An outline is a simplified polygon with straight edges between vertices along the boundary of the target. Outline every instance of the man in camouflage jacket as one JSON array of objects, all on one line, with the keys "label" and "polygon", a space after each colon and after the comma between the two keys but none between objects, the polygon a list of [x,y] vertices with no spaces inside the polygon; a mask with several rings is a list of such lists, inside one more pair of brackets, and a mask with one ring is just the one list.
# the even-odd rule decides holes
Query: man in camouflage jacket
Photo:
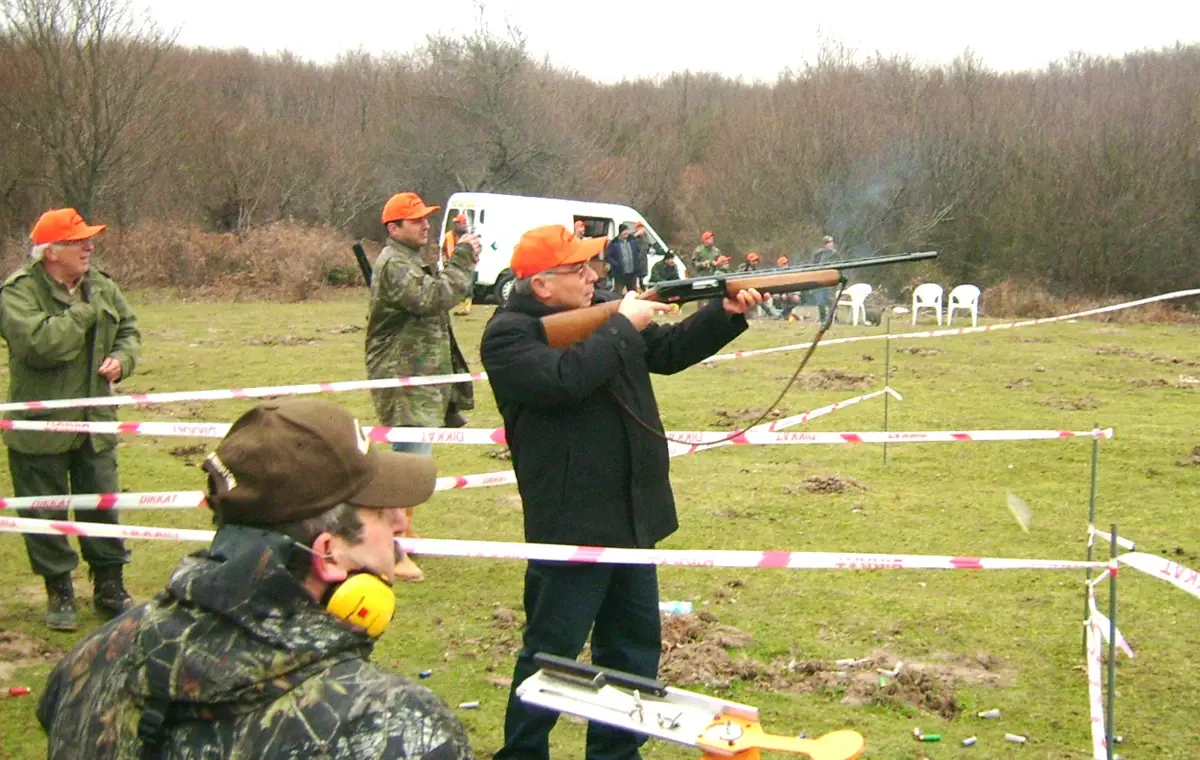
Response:
[{"label": "man in camouflage jacket", "polygon": [[[373,272],[366,341],[366,365],[369,379],[446,374],[470,371],[453,336],[449,311],[470,292],[479,244],[477,235],[462,235],[453,253],[441,268],[422,259],[420,249],[428,243],[429,216],[441,207],[428,207],[415,192],[395,194],[384,207],[382,217],[389,239],[376,261]],[[459,412],[474,407],[471,382],[448,385],[430,385],[371,390],[381,426],[441,427],[466,425]],[[397,570],[404,580],[418,581],[424,578],[419,568],[405,554]],[[394,443],[393,450],[429,455],[433,447],[427,443]]]},{"label": "man in camouflage jacket", "polygon": [[472,757],[465,730],[447,706],[424,687],[368,663],[374,639],[354,622],[367,607],[357,603],[335,617],[336,590],[349,577],[372,584],[394,603],[390,582],[397,535],[404,529],[404,508],[425,501],[432,493],[436,473],[431,458],[371,449],[356,419],[339,406],[317,398],[266,402],[242,416],[203,466],[209,473],[209,499],[219,527],[210,549],[183,559],[161,595],[112,621],[82,641],[53,670],[36,712],[48,735],[48,760],[156,758],[160,760],[383,759],[468,760]]},{"label": "man in camouflage jacket", "polygon": [[[8,278],[0,291],[0,333],[9,347],[9,402],[110,396],[112,384],[132,375],[141,348],[135,315],[114,280],[89,265],[96,235],[107,227],[87,224],[74,208],[46,211],[32,228],[31,262]],[[15,496],[24,497],[79,493],[110,493],[119,491],[115,435],[7,430],[3,430]],[[52,629],[72,631],[78,628],[72,574],[80,559],[64,536],[24,535],[33,571],[44,578],[48,599],[47,625]],[[80,537],[80,547],[94,579],[93,602],[98,612],[109,617],[123,612],[132,603],[123,585],[123,565],[130,559],[121,539]],[[116,421],[116,406],[9,411],[7,419],[43,421]],[[117,511],[89,510],[76,516],[91,522],[117,524]],[[62,519],[62,511],[20,510],[22,517]]]}]

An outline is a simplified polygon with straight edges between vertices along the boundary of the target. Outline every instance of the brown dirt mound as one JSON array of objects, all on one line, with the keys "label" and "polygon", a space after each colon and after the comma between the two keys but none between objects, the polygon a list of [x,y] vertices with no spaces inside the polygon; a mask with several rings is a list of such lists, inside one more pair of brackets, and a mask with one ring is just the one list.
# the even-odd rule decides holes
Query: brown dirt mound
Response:
[{"label": "brown dirt mound", "polygon": [[55,661],[63,653],[45,641],[17,631],[0,631],[0,682],[6,682],[17,669]]},{"label": "brown dirt mound", "polygon": [[875,381],[875,376],[871,374],[864,374],[838,369],[820,369],[810,373],[803,373],[797,378],[796,387],[807,390],[840,390],[863,389],[871,387]]},{"label": "brown dirt mound", "polygon": [[727,688],[737,681],[747,682],[757,688],[795,693],[818,693],[841,697],[845,704],[875,704],[911,707],[952,720],[961,712],[954,693],[959,684],[1000,686],[1011,681],[994,656],[982,655],[970,658],[936,654],[929,663],[906,662],[895,672],[901,659],[886,651],[876,651],[866,658],[840,664],[811,659],[780,658],[768,664],[744,656],[734,659],[727,650],[750,645],[750,637],[734,628],[720,624],[710,613],[695,615],[674,615],[665,618],[663,632],[664,651],[659,677],[675,686],[701,685],[711,688]]},{"label": "brown dirt mound", "polygon": [[1077,399],[1060,399],[1048,398],[1037,401],[1039,405],[1063,410],[1074,411],[1092,410],[1100,407],[1099,401],[1092,396],[1088,395]]},{"label": "brown dirt mound", "polygon": [[[711,410],[717,419],[717,424],[722,426],[737,425],[758,420],[763,414],[766,408],[751,408],[738,410],[715,409]],[[771,420],[782,418],[788,412],[784,409],[776,408],[767,415],[766,419]]]},{"label": "brown dirt mound", "polygon": [[846,477],[834,474],[825,475],[811,475],[805,478],[803,487],[785,487],[785,493],[794,494],[802,490],[812,493],[842,493],[853,490],[868,491],[867,487],[852,477]]}]

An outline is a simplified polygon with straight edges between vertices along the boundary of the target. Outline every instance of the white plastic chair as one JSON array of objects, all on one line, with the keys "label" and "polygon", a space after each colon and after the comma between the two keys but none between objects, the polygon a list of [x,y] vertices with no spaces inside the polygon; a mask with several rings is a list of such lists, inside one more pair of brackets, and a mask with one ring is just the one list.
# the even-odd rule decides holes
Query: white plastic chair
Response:
[{"label": "white plastic chair", "polygon": [[847,306],[851,308],[852,325],[858,326],[860,315],[863,323],[867,324],[865,309],[865,300],[873,290],[872,285],[865,283],[857,283],[846,287],[843,291],[843,298],[837,302],[836,307]]},{"label": "white plastic chair", "polygon": [[978,304],[981,291],[977,286],[969,284],[963,284],[953,288],[950,292],[948,298],[946,314],[948,327],[952,322],[952,316],[955,309],[970,311],[972,327],[977,326],[978,314]]},{"label": "white plastic chair", "polygon": [[936,283],[925,283],[920,285],[914,290],[912,310],[914,326],[918,318],[918,310],[922,308],[930,308],[935,310],[938,326],[942,325],[942,303],[944,288]]}]

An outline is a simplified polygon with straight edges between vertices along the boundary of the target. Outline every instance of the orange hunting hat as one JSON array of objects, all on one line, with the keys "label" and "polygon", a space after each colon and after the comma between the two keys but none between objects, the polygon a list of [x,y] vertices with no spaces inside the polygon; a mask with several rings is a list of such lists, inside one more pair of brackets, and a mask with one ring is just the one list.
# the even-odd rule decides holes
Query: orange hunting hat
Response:
[{"label": "orange hunting hat", "polygon": [[549,225],[529,230],[523,234],[514,249],[510,265],[517,279],[526,278],[558,266],[584,262],[599,255],[607,242],[607,238],[589,238],[581,240],[574,238],[572,232],[561,225]]},{"label": "orange hunting hat", "polygon": [[706,231],[702,233],[701,238],[702,241],[708,241],[714,239],[714,233],[710,231]]},{"label": "orange hunting hat", "polygon": [[732,259],[728,256],[724,255],[719,255],[714,262],[718,265],[727,263]]},{"label": "orange hunting hat", "polygon": [[786,267],[789,262],[788,258],[785,256],[780,256],[776,261],[776,265],[779,267]]},{"label": "orange hunting hat", "polygon": [[441,206],[426,206],[420,196],[413,192],[407,192],[394,195],[388,200],[383,209],[381,221],[385,224],[398,221],[421,219],[439,210]]},{"label": "orange hunting hat", "polygon": [[88,239],[105,230],[107,225],[88,225],[74,208],[53,209],[42,214],[33,227],[30,237],[34,245],[80,241]]},{"label": "orange hunting hat", "polygon": [[468,220],[465,214],[459,212],[454,218],[454,222],[457,224],[466,223]]},{"label": "orange hunting hat", "polygon": [[746,261],[751,262],[756,262],[760,259],[759,255],[755,252],[749,252],[746,257]]}]

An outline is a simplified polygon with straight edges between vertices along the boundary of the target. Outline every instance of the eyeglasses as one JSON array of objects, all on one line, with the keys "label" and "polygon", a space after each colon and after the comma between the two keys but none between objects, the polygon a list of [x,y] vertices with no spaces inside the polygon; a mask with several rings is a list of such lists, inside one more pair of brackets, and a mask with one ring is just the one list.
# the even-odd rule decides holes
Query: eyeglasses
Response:
[{"label": "eyeglasses", "polygon": [[541,273],[543,275],[547,275],[551,276],[558,275],[566,276],[573,275],[582,279],[585,275],[585,272],[588,266],[588,262],[584,262],[567,267],[552,268]]}]

